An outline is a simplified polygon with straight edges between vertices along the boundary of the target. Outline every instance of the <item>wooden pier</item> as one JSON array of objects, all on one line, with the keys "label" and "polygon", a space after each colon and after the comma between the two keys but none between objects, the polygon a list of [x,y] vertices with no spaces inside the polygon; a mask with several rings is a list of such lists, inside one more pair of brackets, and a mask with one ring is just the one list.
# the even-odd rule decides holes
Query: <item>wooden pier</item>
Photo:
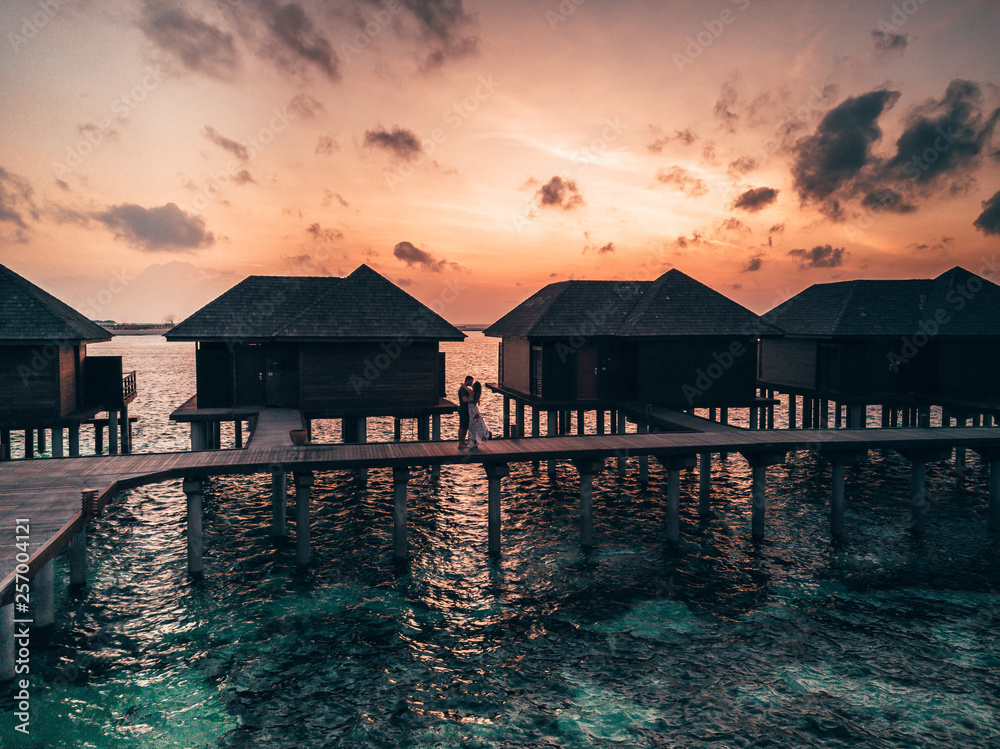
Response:
[{"label": "wooden pier", "polygon": [[[925,524],[925,463],[949,459],[954,450],[975,450],[990,467],[989,526],[1000,531],[1000,429],[970,427],[893,429],[785,430],[750,431],[722,425],[683,413],[647,414],[650,423],[687,430],[489,440],[479,450],[459,451],[454,441],[394,442],[292,446],[275,437],[295,421],[284,413],[258,420],[258,430],[245,449],[0,462],[0,517],[5,541],[0,551],[0,630],[13,620],[14,587],[18,576],[31,578],[35,621],[51,621],[52,560],[63,547],[70,546],[70,577],[75,584],[86,580],[86,521],[121,490],[181,478],[188,509],[188,568],[194,575],[202,572],[201,504],[204,478],[217,475],[270,473],[275,483],[273,536],[285,536],[285,481],[290,472],[295,484],[296,561],[305,566],[310,561],[309,533],[310,488],[314,471],[393,469],[393,556],[407,557],[407,486],[411,468],[480,463],[488,476],[489,553],[500,554],[502,483],[511,463],[570,460],[580,476],[580,543],[587,548],[594,543],[594,521],[591,504],[593,476],[603,470],[607,459],[657,459],[667,472],[667,516],[664,522],[666,543],[679,542],[680,470],[701,465],[699,508],[705,513],[710,504],[711,454],[739,452],[752,467],[751,532],[756,539],[764,536],[766,513],[766,468],[784,461],[789,451],[813,450],[832,464],[831,533],[844,534],[844,467],[863,461],[869,450],[895,450],[913,462],[913,481],[910,502],[913,530],[919,532]],[[20,520],[30,524],[30,549],[23,553],[12,541]],[[0,678],[13,672],[6,635],[0,631]]]}]

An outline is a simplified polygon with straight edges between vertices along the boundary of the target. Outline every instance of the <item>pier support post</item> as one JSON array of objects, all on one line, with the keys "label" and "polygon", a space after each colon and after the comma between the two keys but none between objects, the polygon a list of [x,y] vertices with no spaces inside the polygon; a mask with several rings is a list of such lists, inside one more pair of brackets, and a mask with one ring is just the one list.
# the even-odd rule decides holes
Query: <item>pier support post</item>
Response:
[{"label": "pier support post", "polygon": [[788,429],[792,430],[797,429],[797,395],[789,393],[788,398]]},{"label": "pier support post", "polygon": [[73,424],[68,429],[68,449],[70,457],[77,457],[80,455],[79,432],[79,424]]},{"label": "pier support post", "polygon": [[708,452],[699,453],[699,514],[704,517],[710,514],[711,510],[711,464],[712,454]]},{"label": "pier support post", "polygon": [[[441,440],[441,416],[438,412],[432,415],[431,426],[431,439],[436,442]],[[431,466],[430,472],[432,481],[439,481],[441,470],[441,465],[437,463]]]},{"label": "pier support post", "polygon": [[284,467],[273,467],[271,473],[272,509],[272,521],[271,534],[274,539],[287,538],[286,506],[287,490],[287,475]]},{"label": "pier support post", "polygon": [[407,541],[407,485],[410,475],[409,467],[393,467],[393,556],[398,561],[405,560],[408,554]]},{"label": "pier support post", "polygon": [[577,410],[576,415],[576,432],[578,436],[585,435],[585,410]]},{"label": "pier support post", "polygon": [[202,559],[203,553],[203,481],[199,478],[187,478],[183,480],[182,487],[187,499],[187,560],[189,573],[199,577],[203,571]]},{"label": "pier support post", "polygon": [[758,419],[759,411],[758,407],[756,403],[750,406],[748,415],[749,423],[749,430],[758,430]]},{"label": "pier support post", "polygon": [[[618,411],[617,418],[617,434],[627,434],[627,420],[625,415],[622,411]],[[617,472],[619,477],[624,477],[626,470],[626,458],[620,455],[617,459]]]},{"label": "pier support post", "polygon": [[9,429],[0,429],[0,460],[7,460],[11,459],[10,444],[11,446],[11,435]]},{"label": "pier support post", "polygon": [[70,589],[76,589],[85,586],[87,581],[87,555],[86,551],[87,541],[86,517],[80,530],[72,537],[69,554],[70,578]]},{"label": "pier support post", "polygon": [[768,466],[779,464],[785,462],[785,453],[763,452],[744,452],[743,455],[751,467],[752,471],[751,504],[751,534],[754,540],[758,541],[764,538],[766,526],[766,470]]},{"label": "pier support post", "polygon": [[46,429],[44,427],[37,429],[37,445],[38,453],[40,454],[44,453],[47,449],[46,433]]},{"label": "pier support post", "polygon": [[858,465],[864,463],[867,457],[867,451],[837,451],[826,453],[821,452],[820,455],[831,463],[832,484],[831,493],[831,534],[836,538],[843,537],[845,530],[845,488],[846,466],[851,465]]},{"label": "pier support post", "polygon": [[605,435],[605,412],[603,408],[600,409],[595,412],[595,430],[597,435]]},{"label": "pier support post", "polygon": [[39,569],[32,580],[31,591],[31,597],[34,603],[33,612],[33,623],[35,628],[44,628],[52,625],[55,620],[55,592],[54,588],[55,578],[54,561],[50,560]]},{"label": "pier support post", "polygon": [[401,441],[401,418],[397,416],[393,418],[393,441],[397,442]]},{"label": "pier support post", "polygon": [[484,463],[484,467],[488,480],[488,553],[492,556],[499,556],[501,552],[501,480],[510,474],[508,464],[498,463]]},{"label": "pier support post", "polygon": [[[649,482],[648,456],[642,455],[637,458],[639,467],[639,480],[640,484],[645,485]],[[637,434],[644,434],[648,433],[649,429],[647,424],[641,422],[637,422]]]},{"label": "pier support post", "polygon": [[511,413],[510,404],[510,396],[504,394],[503,399],[503,436],[505,439],[510,438],[510,411]]},{"label": "pier support post", "polygon": [[593,547],[593,522],[592,513],[593,477],[595,473],[600,473],[603,469],[603,460],[580,459],[573,461],[580,474],[580,510],[579,521],[581,546],[585,549]]},{"label": "pier support post", "polygon": [[114,455],[119,454],[119,436],[118,432],[119,426],[119,412],[115,410],[108,411],[108,442],[109,454]]},{"label": "pier support post", "polygon": [[812,428],[812,399],[805,396],[803,396],[802,402],[801,425],[802,429],[807,429]]},{"label": "pier support post", "polygon": [[60,458],[64,457],[64,429],[61,427],[53,427],[51,431],[52,443],[52,457],[56,458]]},{"label": "pier support post", "polygon": [[[428,415],[424,415],[417,418],[417,439],[420,441],[429,441],[430,437],[430,419]],[[361,423],[361,418],[359,418],[356,430],[358,438],[357,442],[361,443],[366,442],[366,418],[364,424]],[[362,431],[365,431],[365,437],[362,439]]]},{"label": "pier support post", "polygon": [[[720,417],[719,419],[720,423],[727,426],[729,422],[728,407],[721,407],[719,413]],[[726,452],[719,453],[720,460],[725,461],[728,459],[728,453]]]},{"label": "pier support post", "polygon": [[667,492],[666,513],[664,530],[666,544],[673,545],[679,543],[679,531],[680,521],[679,517],[680,503],[680,471],[684,469],[693,468],[697,460],[696,456],[678,455],[670,455],[668,456],[655,456],[667,472]]},{"label": "pier support post", "polygon": [[516,404],[515,414],[516,424],[516,431],[513,436],[517,438],[525,437],[525,403],[519,399]]},{"label": "pier support post", "polygon": [[[532,437],[540,437],[540,412],[538,406],[532,406],[531,433]],[[537,471],[540,466],[540,461],[534,460],[532,464],[533,469]]]},{"label": "pier support post", "polygon": [[122,409],[120,416],[120,450],[122,454],[131,454],[131,440],[130,423],[127,404]]},{"label": "pier support post", "polygon": [[15,644],[14,605],[12,601],[10,604],[0,606],[0,682],[9,681],[15,678]]},{"label": "pier support post", "polygon": [[[547,435],[551,437],[556,435],[557,426],[556,423],[556,412],[551,410],[547,411]],[[550,458],[547,462],[547,472],[550,477],[556,477],[556,461]]]},{"label": "pier support post", "polygon": [[989,482],[989,496],[988,515],[989,529],[995,532],[1000,531],[1000,460],[996,459],[990,461],[989,466],[990,473]]},{"label": "pier support post", "polygon": [[296,489],[296,563],[300,566],[305,566],[309,564],[311,555],[310,540],[310,501],[311,487],[314,481],[314,477],[312,471],[294,471],[294,481]]},{"label": "pier support post", "polygon": [[[956,447],[954,451],[954,463],[956,468],[960,473],[966,469],[966,448]],[[967,426],[967,418],[965,414],[956,417],[956,427],[960,428]]]},{"label": "pier support post", "polygon": [[190,421],[191,447],[191,451],[201,451],[206,449],[205,426],[204,422]]},{"label": "pier support post", "polygon": [[235,449],[242,449],[243,445],[243,421],[240,419],[234,421],[234,445]]},{"label": "pier support post", "polygon": [[26,428],[24,431],[24,459],[33,459],[35,452],[35,440],[34,429]]},{"label": "pier support post", "polygon": [[927,449],[899,450],[901,455],[912,462],[911,485],[911,519],[910,530],[915,534],[920,534],[925,530],[927,509],[926,496],[926,463],[931,462],[948,460],[951,456],[951,449]]}]

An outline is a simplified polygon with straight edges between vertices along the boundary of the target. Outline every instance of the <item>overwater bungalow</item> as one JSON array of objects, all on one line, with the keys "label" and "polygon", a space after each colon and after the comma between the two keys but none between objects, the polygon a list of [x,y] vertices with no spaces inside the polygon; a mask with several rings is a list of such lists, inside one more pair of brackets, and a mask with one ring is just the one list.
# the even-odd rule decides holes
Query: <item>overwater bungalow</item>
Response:
[{"label": "overwater bungalow", "polygon": [[750,406],[756,403],[757,337],[777,334],[781,332],[738,303],[674,268],[653,281],[565,281],[547,285],[488,327],[484,335],[500,338],[499,371],[495,391],[538,409],[599,409],[616,402],[629,401],[684,409]]},{"label": "overwater bungalow", "polygon": [[909,413],[938,404],[962,419],[996,411],[1000,400],[1000,297],[1000,286],[958,266],[932,279],[886,280],[856,280],[812,285],[764,316],[787,333],[786,337],[762,341],[759,376],[761,386],[805,398],[803,414],[806,426],[817,426],[815,403],[834,402],[846,406],[848,426],[863,426],[862,414],[867,405],[883,405],[885,425],[891,425],[900,409],[906,424],[915,419]]},{"label": "overwater bungalow", "polygon": [[[305,420],[343,418],[347,441],[364,441],[364,419],[372,415],[417,419],[423,433],[429,418],[456,411],[456,404],[445,399],[445,354],[438,349],[441,341],[464,341],[465,335],[442,317],[367,266],[362,265],[346,277],[298,277],[250,276],[163,335],[169,340],[196,343],[196,396],[172,415],[175,420],[213,423],[240,418],[240,414],[269,407],[301,410]],[[210,433],[205,446],[216,447]]]},{"label": "overwater bungalow", "polygon": [[[117,356],[87,356],[87,344],[111,340],[113,334],[5,266],[0,265],[0,458],[10,456],[11,430],[25,430],[24,457],[34,457],[36,444],[39,451],[46,450],[46,430],[51,430],[53,456],[64,455],[64,430],[68,435],[69,455],[78,455],[80,426],[84,424],[94,424],[97,449],[102,452],[104,426],[109,424],[109,446],[113,453],[118,451],[118,432],[120,428],[122,450],[129,451],[128,406],[136,396],[135,372],[123,373],[122,358]],[[107,411],[109,419],[96,419],[97,414]]]}]

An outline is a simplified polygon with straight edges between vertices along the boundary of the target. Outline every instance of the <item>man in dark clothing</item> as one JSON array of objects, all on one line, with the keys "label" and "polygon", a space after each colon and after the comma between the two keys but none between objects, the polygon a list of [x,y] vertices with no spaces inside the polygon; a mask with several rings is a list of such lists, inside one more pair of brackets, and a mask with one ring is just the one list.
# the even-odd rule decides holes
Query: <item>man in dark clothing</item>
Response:
[{"label": "man in dark clothing", "polygon": [[475,379],[470,375],[465,378],[464,383],[459,389],[458,393],[459,401],[459,407],[458,411],[459,419],[458,449],[466,449],[466,440],[469,424],[469,413],[468,404],[472,399],[472,385]]}]

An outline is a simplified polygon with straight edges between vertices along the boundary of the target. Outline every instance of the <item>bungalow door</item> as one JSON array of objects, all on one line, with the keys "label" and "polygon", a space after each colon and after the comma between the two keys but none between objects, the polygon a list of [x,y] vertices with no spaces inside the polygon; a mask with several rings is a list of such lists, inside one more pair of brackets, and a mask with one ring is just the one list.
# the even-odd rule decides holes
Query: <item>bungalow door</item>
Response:
[{"label": "bungalow door", "polygon": [[298,346],[294,344],[269,344],[265,347],[266,365],[266,405],[273,407],[298,408],[299,403]]},{"label": "bungalow door", "polygon": [[596,399],[598,395],[597,352],[596,346],[584,346],[577,351],[577,399]]},{"label": "bungalow door", "polygon": [[235,372],[236,406],[263,406],[266,402],[266,393],[264,376],[265,366],[264,346],[260,344],[244,344],[236,347],[234,354]]}]

